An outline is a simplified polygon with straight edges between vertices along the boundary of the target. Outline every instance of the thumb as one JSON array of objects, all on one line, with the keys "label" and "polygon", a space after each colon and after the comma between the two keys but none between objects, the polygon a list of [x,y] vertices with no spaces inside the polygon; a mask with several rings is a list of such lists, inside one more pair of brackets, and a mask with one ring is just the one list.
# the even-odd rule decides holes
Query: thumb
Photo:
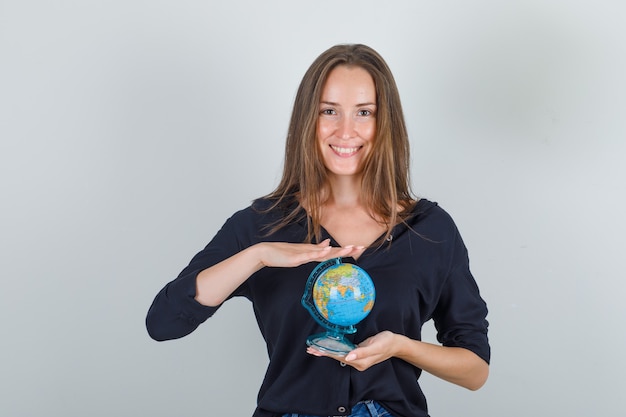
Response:
[{"label": "thumb", "polygon": [[372,338],[369,338],[358,344],[356,348],[349,352],[345,357],[345,361],[353,361],[360,358],[364,358],[373,353],[374,352],[370,352],[371,348],[370,347],[373,341]]},{"label": "thumb", "polygon": [[346,361],[352,361],[358,359],[358,355],[356,351],[358,349],[354,349],[356,350],[353,350],[346,355],[345,358]]}]

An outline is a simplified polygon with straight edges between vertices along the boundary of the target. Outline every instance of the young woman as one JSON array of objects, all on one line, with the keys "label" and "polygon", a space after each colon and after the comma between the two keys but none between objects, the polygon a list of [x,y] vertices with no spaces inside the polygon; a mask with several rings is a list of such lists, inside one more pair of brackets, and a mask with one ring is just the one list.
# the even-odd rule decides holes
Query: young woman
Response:
[{"label": "young woman", "polygon": [[[490,352],[487,336],[486,305],[470,272],[467,251],[451,218],[436,203],[412,197],[409,184],[409,144],[397,87],[388,66],[378,53],[364,45],[337,45],[322,53],[307,71],[299,87],[288,132],[282,180],[275,191],[233,215],[210,242],[175,279],[158,292],[146,319],[149,334],[156,340],[176,339],[192,332],[232,296],[244,296],[252,302],[257,321],[268,348],[270,363],[259,393],[255,417],[306,416],[385,416],[408,417],[428,416],[426,402],[418,382],[422,370],[474,391],[487,381]],[[377,299],[371,312],[358,326],[353,341],[358,347],[341,357],[306,346],[307,336],[323,330],[300,304],[308,276],[319,262],[338,257],[359,265],[373,278]],[[433,318],[441,345],[420,342],[422,324]]]}]

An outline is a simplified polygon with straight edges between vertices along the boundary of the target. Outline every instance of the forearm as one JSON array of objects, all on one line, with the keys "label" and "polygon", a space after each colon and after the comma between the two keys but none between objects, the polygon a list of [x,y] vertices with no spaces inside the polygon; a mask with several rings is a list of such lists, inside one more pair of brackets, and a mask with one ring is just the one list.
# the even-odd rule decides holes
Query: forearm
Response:
[{"label": "forearm", "polygon": [[189,271],[183,271],[179,277],[165,286],[156,296],[148,312],[146,319],[146,325],[148,332],[152,338],[159,341],[180,338],[192,332],[203,322],[214,314],[220,304],[227,298],[251,275],[260,268],[256,260],[256,249],[250,247],[198,273],[194,266],[188,267]]},{"label": "forearm", "polygon": [[361,253],[365,248],[361,246],[331,247],[329,239],[317,244],[291,243],[281,242],[262,242],[245,249],[217,264],[199,273],[197,278],[196,301],[207,306],[217,306],[227,299],[235,290],[253,274],[265,266],[274,267],[295,267],[313,261],[319,262],[333,258],[351,256]]},{"label": "forearm", "polygon": [[458,347],[447,347],[414,340],[402,335],[397,335],[397,351],[396,356],[429,373],[440,378],[471,390],[476,390],[483,386],[487,379],[490,368],[486,362],[470,350]]},{"label": "forearm", "polygon": [[195,300],[201,304],[207,306],[218,306],[222,303],[244,282],[254,273],[259,270],[264,266],[259,255],[260,245],[258,244],[247,248],[209,268],[204,270],[199,273],[196,279],[196,293]]},{"label": "forearm", "polygon": [[175,339],[185,336],[193,331],[215,312],[217,308],[206,307],[193,300],[195,293],[195,273],[180,276],[175,280],[169,283],[158,293],[149,309],[146,319],[146,325],[149,335],[154,339],[160,341]]}]

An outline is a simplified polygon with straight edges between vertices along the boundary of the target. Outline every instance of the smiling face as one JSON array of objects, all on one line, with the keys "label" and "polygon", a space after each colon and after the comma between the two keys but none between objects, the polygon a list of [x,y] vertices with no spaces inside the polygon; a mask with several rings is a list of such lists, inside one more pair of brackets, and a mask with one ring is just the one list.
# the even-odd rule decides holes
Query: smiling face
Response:
[{"label": "smiling face", "polygon": [[371,151],[376,133],[376,112],[377,108],[375,83],[369,73],[361,67],[340,65],[331,71],[326,81],[321,95],[317,128],[317,139],[325,166],[329,175],[344,176],[350,176],[359,175],[362,171],[366,157]]}]

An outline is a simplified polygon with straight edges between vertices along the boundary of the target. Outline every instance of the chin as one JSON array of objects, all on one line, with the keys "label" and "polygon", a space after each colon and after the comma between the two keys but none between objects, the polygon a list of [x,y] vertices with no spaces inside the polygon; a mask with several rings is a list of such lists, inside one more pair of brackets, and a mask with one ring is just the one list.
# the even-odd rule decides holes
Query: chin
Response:
[{"label": "chin", "polygon": [[358,168],[352,169],[335,169],[329,168],[331,169],[327,169],[328,173],[331,175],[338,177],[344,177],[359,176],[359,178],[362,174],[362,169],[356,169]]}]

